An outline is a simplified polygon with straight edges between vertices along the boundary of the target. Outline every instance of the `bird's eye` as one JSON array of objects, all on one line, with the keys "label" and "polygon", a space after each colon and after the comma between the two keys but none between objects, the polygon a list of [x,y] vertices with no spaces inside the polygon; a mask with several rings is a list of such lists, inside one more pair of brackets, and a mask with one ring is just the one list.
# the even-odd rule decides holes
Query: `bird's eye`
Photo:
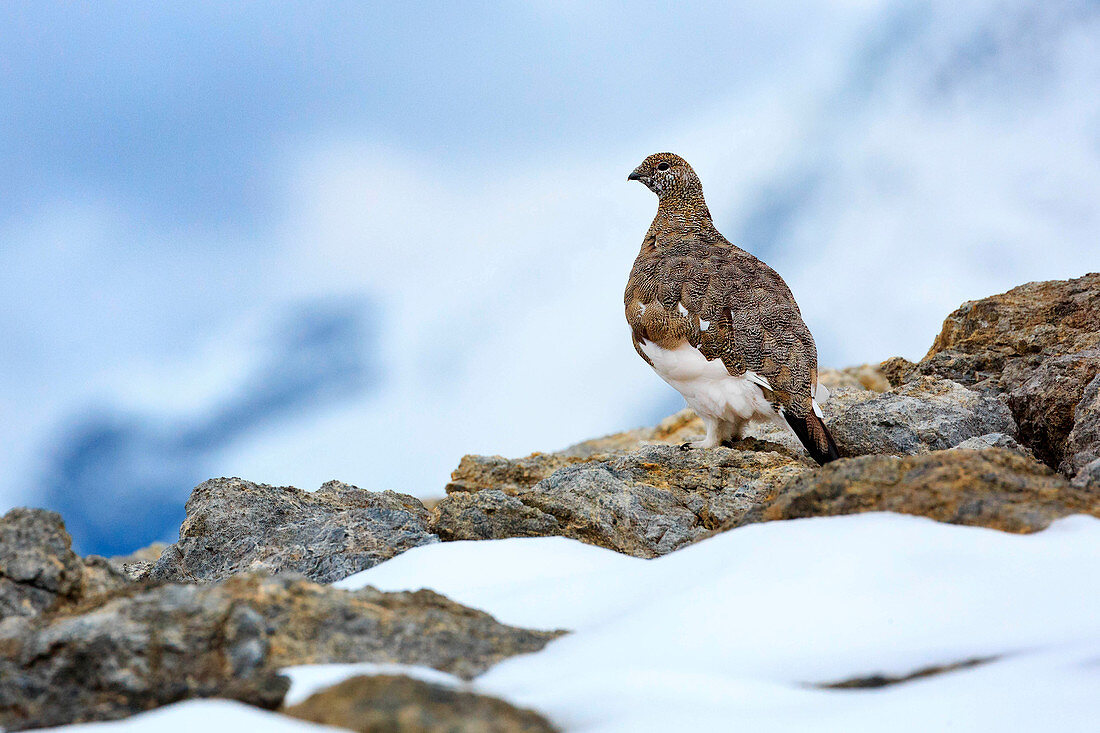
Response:
[{"label": "bird's eye", "polygon": [[666,162],[661,162],[657,167],[658,170],[664,172],[662,171],[667,171],[670,167],[670,165]]}]

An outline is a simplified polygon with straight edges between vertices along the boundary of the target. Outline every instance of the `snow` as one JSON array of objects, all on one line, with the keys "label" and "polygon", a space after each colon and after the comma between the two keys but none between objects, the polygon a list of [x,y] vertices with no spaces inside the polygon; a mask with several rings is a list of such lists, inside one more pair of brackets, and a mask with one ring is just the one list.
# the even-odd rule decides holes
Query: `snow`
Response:
[{"label": "snow", "polygon": [[[556,537],[451,543],[420,547],[340,583],[348,589],[370,584],[385,590],[430,588],[514,625],[574,630],[537,653],[507,660],[474,681],[474,689],[541,711],[567,730],[595,731],[695,729],[724,730],[734,721],[744,730],[935,730],[951,725],[960,730],[1093,730],[1100,705],[1100,617],[1093,608],[1100,593],[1100,520],[1071,516],[1039,534],[1022,536],[886,513],[757,524],[723,534],[654,561],[642,561]],[[928,667],[987,657],[999,658],[979,666],[875,690],[824,690],[811,686],[875,674],[903,676]]]},{"label": "snow", "polygon": [[67,733],[135,733],[152,730],[158,733],[193,733],[200,730],[204,733],[244,733],[250,731],[263,731],[267,733],[330,733],[344,729],[310,723],[256,708],[239,702],[224,700],[191,700],[167,706],[122,720],[116,721],[80,724],[39,730],[45,731],[63,731]]},{"label": "snow", "polygon": [[292,687],[284,699],[283,704],[288,707],[302,702],[315,693],[354,676],[401,675],[430,683],[452,687],[461,687],[466,683],[459,678],[447,673],[430,668],[412,665],[367,663],[354,663],[350,664],[320,664],[300,665],[284,668],[280,671],[291,679]]}]

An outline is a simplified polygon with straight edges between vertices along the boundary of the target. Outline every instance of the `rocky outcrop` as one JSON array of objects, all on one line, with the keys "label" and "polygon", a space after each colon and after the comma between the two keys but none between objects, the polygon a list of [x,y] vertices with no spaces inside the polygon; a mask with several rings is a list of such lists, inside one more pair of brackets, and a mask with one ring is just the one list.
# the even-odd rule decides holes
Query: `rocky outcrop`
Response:
[{"label": "rocky outcrop", "polygon": [[48,510],[15,508],[0,518],[0,620],[10,616],[32,616],[110,592],[127,584],[129,579],[114,565],[101,557],[80,558],[73,552],[70,538],[59,514]]},{"label": "rocky outcrop", "polygon": [[1100,495],[1071,486],[1065,478],[1034,461],[1006,450],[992,449],[980,451],[951,450],[906,457],[866,456],[834,462],[793,479],[737,522],[738,526],[754,522],[884,511],[923,516],[944,522],[986,527],[1025,534],[1046,528],[1052,520],[1075,513],[1087,513],[1100,517]]},{"label": "rocky outcrop", "polygon": [[948,316],[929,353],[916,365],[896,358],[882,364],[883,373],[896,385],[920,375],[934,375],[950,379],[979,390],[1005,395],[1019,428],[1019,439],[1052,468],[1060,468],[1070,476],[1083,467],[1096,444],[1088,427],[1069,447],[1069,437],[1075,430],[1078,408],[1091,415],[1085,397],[1086,389],[1100,370],[1100,274],[1094,273],[1073,280],[1028,283],[1002,294],[966,303]]},{"label": "rocky outcrop", "polygon": [[827,417],[827,422],[842,454],[848,456],[879,454],[909,455],[954,447],[965,440],[990,433],[1015,434],[1016,428],[1009,408],[995,397],[968,389],[953,381],[928,377],[922,377],[839,410],[834,406]]},{"label": "rocky outcrop", "polygon": [[916,368],[920,373],[937,375],[968,385],[1005,391],[1009,386],[1001,382],[1004,371],[1011,366],[1010,381],[1019,382],[1019,375],[1039,366],[1048,358],[1066,355],[1100,347],[1100,273],[1093,273],[1073,280],[1028,283],[998,295],[965,303],[947,317],[929,352]]},{"label": "rocky outcrop", "polygon": [[953,450],[985,450],[991,448],[999,448],[1011,451],[1028,458],[1034,459],[1034,455],[1030,449],[1019,444],[1012,436],[1001,433],[993,433],[970,438],[954,446]]},{"label": "rocky outcrop", "polygon": [[58,514],[46,510],[17,508],[10,511],[0,519],[0,618],[8,616],[33,616],[67,599],[72,601],[80,596],[83,572],[80,560],[71,549],[71,541]]},{"label": "rocky outcrop", "polygon": [[1083,475],[1086,467],[1100,459],[1100,373],[1086,387],[1079,402],[1075,407],[1073,426],[1064,444],[1063,457],[1060,469],[1068,475]]},{"label": "rocky outcrop", "polygon": [[1020,440],[1032,447],[1038,458],[1053,467],[1058,467],[1066,458],[1066,443],[1075,426],[1077,408],[1083,401],[1086,388],[1100,372],[1100,350],[1092,349],[1068,355],[1048,358],[1036,367],[1023,372],[1015,366],[1006,369],[1005,375],[1019,375],[1019,381],[1010,382],[1008,376],[1002,376],[1002,383],[1009,383],[1008,402],[1018,420]]},{"label": "rocky outcrop", "polygon": [[235,577],[217,584],[134,586],[97,606],[35,617],[13,617],[0,624],[0,724],[12,730],[81,721],[116,718],[191,697],[227,697],[270,708],[280,704],[288,683],[277,675],[278,667],[309,663],[365,661],[427,665],[468,679],[508,656],[538,650],[558,633],[524,630],[500,624],[487,614],[459,605],[430,591],[384,593],[371,588],[350,592],[319,585],[298,576],[266,576],[253,574]]},{"label": "rocky outcrop", "polygon": [[[433,509],[431,528],[445,539],[489,539],[522,536],[555,535],[570,537],[638,557],[649,558],[663,555],[708,535],[710,530],[735,521],[787,480],[811,469],[806,463],[760,443],[757,450],[719,449],[684,451],[675,446],[645,446],[632,453],[577,462],[554,471],[529,488],[509,487],[475,491],[454,491]],[[481,484],[467,481],[466,486]]]},{"label": "rocky outcrop", "polygon": [[285,709],[285,713],[296,718],[365,733],[384,731],[395,733],[553,733],[556,729],[544,718],[533,711],[517,708],[502,700],[398,675],[357,676],[317,693],[298,705]]},{"label": "rocky outcrop", "polygon": [[243,572],[257,571],[269,573],[298,572],[318,582],[332,582],[373,566],[411,547],[438,541],[436,536],[427,530],[428,511],[417,498],[389,491],[373,492],[332,480],[313,493],[290,487],[274,487],[233,478],[211,479],[196,487],[186,505],[187,516],[180,530],[180,540],[167,548],[148,572],[148,578],[165,581],[202,582],[222,579]]}]

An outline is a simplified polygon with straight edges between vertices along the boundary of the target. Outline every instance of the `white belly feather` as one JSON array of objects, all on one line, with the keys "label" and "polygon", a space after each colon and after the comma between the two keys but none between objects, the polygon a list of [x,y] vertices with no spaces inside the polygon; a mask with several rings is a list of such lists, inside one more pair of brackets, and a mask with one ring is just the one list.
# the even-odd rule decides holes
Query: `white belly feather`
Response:
[{"label": "white belly feather", "polygon": [[751,371],[739,376],[731,376],[720,359],[707,360],[699,350],[686,342],[669,351],[651,342],[642,341],[639,345],[653,365],[658,375],[683,395],[687,404],[703,418],[736,424],[755,419],[775,420],[777,416],[761,389],[761,385],[767,386],[767,380]]}]

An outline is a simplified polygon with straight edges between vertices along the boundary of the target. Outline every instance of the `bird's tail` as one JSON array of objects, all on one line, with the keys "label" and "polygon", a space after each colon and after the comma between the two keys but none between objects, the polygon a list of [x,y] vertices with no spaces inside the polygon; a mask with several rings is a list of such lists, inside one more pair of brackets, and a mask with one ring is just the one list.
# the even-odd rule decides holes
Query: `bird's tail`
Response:
[{"label": "bird's tail", "polygon": [[821,465],[839,458],[839,453],[836,445],[824,422],[815,412],[811,411],[804,417],[796,417],[788,411],[784,411],[784,416],[787,422],[813,459]]}]

